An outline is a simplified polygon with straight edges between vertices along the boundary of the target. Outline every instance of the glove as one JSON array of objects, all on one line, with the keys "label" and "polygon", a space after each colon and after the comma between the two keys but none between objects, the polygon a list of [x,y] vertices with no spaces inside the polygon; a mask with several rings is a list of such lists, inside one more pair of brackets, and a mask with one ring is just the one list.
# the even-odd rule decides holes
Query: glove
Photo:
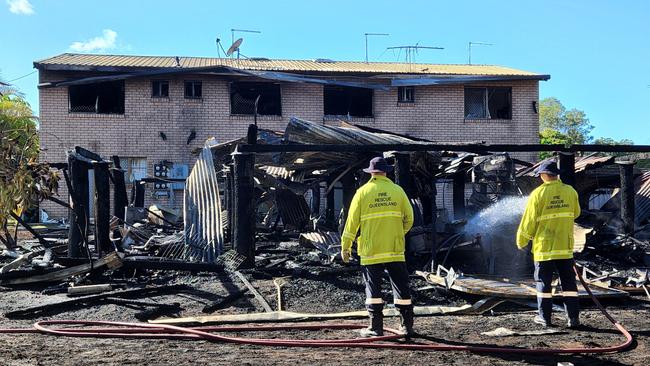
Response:
[{"label": "glove", "polygon": [[347,251],[343,250],[341,252],[341,257],[344,263],[349,263],[351,255],[351,251]]}]

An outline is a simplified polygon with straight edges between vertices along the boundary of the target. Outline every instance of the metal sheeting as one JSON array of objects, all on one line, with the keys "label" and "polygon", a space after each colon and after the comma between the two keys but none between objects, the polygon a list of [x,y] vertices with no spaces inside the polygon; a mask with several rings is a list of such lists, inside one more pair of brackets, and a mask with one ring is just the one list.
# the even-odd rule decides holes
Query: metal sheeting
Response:
[{"label": "metal sheeting", "polygon": [[89,70],[107,68],[119,69],[156,68],[189,68],[225,66],[248,70],[314,72],[352,73],[393,74],[455,75],[508,75],[535,76],[539,77],[544,76],[535,73],[502,66],[490,65],[444,64],[429,64],[386,62],[365,62],[345,61],[321,62],[314,60],[247,59],[194,57],[156,56],[117,55],[97,55],[65,53],[49,58],[34,62],[34,66],[39,69],[82,69]]},{"label": "metal sheeting", "polygon": [[305,247],[314,247],[330,258],[339,253],[341,249],[341,244],[340,235],[338,232],[328,231],[322,232],[315,232],[301,233],[299,239],[300,244]]},{"label": "metal sheeting", "polygon": [[222,213],[217,175],[210,146],[207,142],[186,181],[186,188],[184,192],[184,209],[185,243],[184,259],[189,260],[213,263],[222,251],[224,238],[222,223]]},{"label": "metal sheeting", "polygon": [[[421,144],[422,142],[386,133],[369,132],[344,122],[339,122],[341,126],[335,126],[319,124],[298,118],[292,116],[285,130],[284,140],[290,144],[327,144],[342,145],[397,144]],[[313,152],[311,153],[287,153],[281,154],[278,164],[291,170],[315,168],[324,169],[331,167],[340,168],[343,164],[352,165],[365,158],[357,153]]]},{"label": "metal sheeting", "polygon": [[[591,155],[584,157],[578,157],[575,162],[575,173],[579,173],[614,163],[615,157],[613,156],[595,156]],[[518,177],[528,176],[533,177],[535,171],[543,161],[550,160],[548,159],[541,161],[530,167],[526,167],[521,169],[516,173]]]},{"label": "metal sheeting", "polygon": [[282,220],[284,227],[287,228],[302,229],[309,222],[310,216],[310,209],[304,197],[296,194],[288,189],[275,189],[275,203]]},{"label": "metal sheeting", "polygon": [[492,76],[480,76],[460,76],[438,77],[399,78],[395,78],[391,80],[391,86],[395,87],[398,86],[415,86],[438,85],[445,85],[464,84],[481,82],[519,80],[549,80],[551,75],[520,75],[514,76],[510,75]]},{"label": "metal sheeting", "polygon": [[645,172],[642,176],[638,178],[637,183],[639,187],[636,192],[636,200],[635,205],[637,222],[642,223],[650,220],[650,172]]}]

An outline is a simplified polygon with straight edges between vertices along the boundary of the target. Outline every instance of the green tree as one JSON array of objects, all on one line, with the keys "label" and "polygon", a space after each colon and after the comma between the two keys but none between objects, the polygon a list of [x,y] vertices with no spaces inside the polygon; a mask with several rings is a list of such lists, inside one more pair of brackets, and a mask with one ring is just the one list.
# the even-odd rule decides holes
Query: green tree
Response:
[{"label": "green tree", "polygon": [[58,186],[58,177],[46,164],[38,162],[39,144],[37,129],[37,119],[34,115],[29,105],[20,94],[4,88],[0,97],[0,240],[6,247],[10,248],[16,245],[15,230],[13,236],[9,227],[9,221],[12,216],[20,216],[24,211],[37,206],[39,202],[56,193]]},{"label": "green tree", "polygon": [[593,142],[594,144],[603,145],[634,145],[634,143],[631,139],[626,139],[616,140],[612,138],[599,137],[601,138],[596,138]]},{"label": "green tree", "polygon": [[[543,140],[548,140],[551,135],[547,130],[555,131],[566,137],[566,142],[561,142],[567,144],[583,144],[588,143],[592,140],[591,133],[594,127],[591,124],[584,111],[573,109],[567,110],[563,104],[558,99],[553,97],[542,99],[539,107],[541,137],[542,143],[551,143]],[[553,138],[557,138],[561,135],[552,134]],[[545,133],[545,136],[541,135]]]},{"label": "green tree", "polygon": [[[540,143],[543,144],[555,145],[556,144],[562,145],[566,145],[570,144],[570,140],[568,136],[554,129],[546,128],[540,132]],[[539,156],[541,159],[545,159],[553,155],[551,152],[540,152]]]}]

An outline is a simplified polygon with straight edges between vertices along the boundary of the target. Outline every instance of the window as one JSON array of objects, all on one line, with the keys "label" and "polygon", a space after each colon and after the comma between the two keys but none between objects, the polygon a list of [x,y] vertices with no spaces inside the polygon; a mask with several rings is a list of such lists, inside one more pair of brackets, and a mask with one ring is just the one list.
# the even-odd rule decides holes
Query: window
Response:
[{"label": "window", "polygon": [[185,81],[184,86],[184,95],[186,99],[198,99],[202,98],[202,82],[198,81]]},{"label": "window", "polygon": [[324,85],[324,114],[330,116],[370,117],[373,117],[373,90],[364,88],[348,87]]},{"label": "window", "polygon": [[403,103],[414,103],[414,87],[410,86],[405,86],[403,87],[398,87],[398,102]]},{"label": "window", "polygon": [[158,80],[153,80],[152,83],[152,97],[157,98],[164,98],[169,96],[169,83],[168,81]]},{"label": "window", "polygon": [[465,119],[512,119],[512,93],[511,88],[505,88],[490,87],[486,88],[465,88]]},{"label": "window", "polygon": [[72,85],[68,87],[69,101],[69,112],[95,113],[102,114],[124,114],[125,98],[124,85],[124,81],[115,81],[111,82],[98,83],[79,85]]},{"label": "window", "polygon": [[125,163],[122,168],[126,170],[125,175],[125,179],[126,183],[132,183],[137,180],[147,177],[147,158],[140,158],[130,157],[128,158],[124,158]]},{"label": "window", "polygon": [[281,101],[281,90],[279,84],[271,83],[245,82],[234,82],[230,84],[230,113],[240,115],[253,115],[255,111],[255,99],[259,96],[257,111],[258,115],[275,115],[279,116],[282,114]]}]

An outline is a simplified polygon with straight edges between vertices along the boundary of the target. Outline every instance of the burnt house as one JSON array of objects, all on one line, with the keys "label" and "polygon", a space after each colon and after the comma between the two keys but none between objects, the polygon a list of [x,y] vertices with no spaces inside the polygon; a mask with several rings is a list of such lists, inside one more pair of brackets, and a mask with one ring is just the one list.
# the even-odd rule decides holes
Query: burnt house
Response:
[{"label": "burnt house", "polygon": [[[41,160],[53,162],[64,162],[66,150],[76,145],[85,146],[103,156],[120,155],[128,184],[145,177],[182,178],[187,176],[196,157],[191,154],[211,136],[222,142],[245,136],[247,128],[256,118],[259,128],[283,132],[291,116],[325,124],[341,121],[437,142],[538,143],[538,112],[539,80],[548,80],[550,76],[499,66],[335,61],[326,59],[308,60],[287,60],[70,54],[66,53],[33,63],[39,71]],[[147,192],[146,203],[178,207],[182,204],[183,183],[153,184]],[[44,207],[52,216],[63,216],[66,210],[46,203]],[[522,153],[520,158],[534,160],[534,153]],[[60,194],[64,196],[68,193],[63,184]]]}]

